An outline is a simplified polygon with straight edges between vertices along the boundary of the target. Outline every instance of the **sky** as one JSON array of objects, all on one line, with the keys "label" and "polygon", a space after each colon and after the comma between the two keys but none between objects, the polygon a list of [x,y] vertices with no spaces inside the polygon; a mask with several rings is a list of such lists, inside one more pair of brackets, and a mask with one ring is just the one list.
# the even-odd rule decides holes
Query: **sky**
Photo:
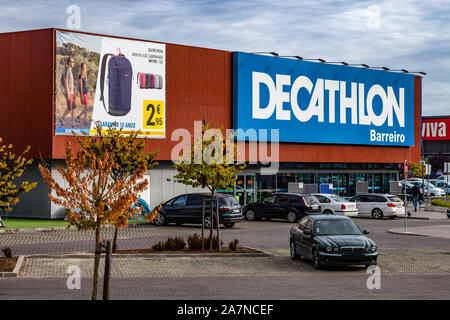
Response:
[{"label": "sky", "polygon": [[412,1],[398,0],[381,1],[313,0],[284,0],[280,1],[264,0],[245,1],[231,0],[196,0],[94,1],[90,0],[66,1],[45,0],[35,1],[20,0],[12,1],[0,0],[0,33],[52,27],[67,28],[74,22],[67,10],[74,5],[80,9],[80,31],[233,51],[255,52],[260,51],[274,51],[282,55],[297,55],[307,58],[320,58],[330,61],[344,61],[348,63],[364,63],[369,65],[426,72],[422,84],[422,112],[423,116],[450,115],[450,0]]}]

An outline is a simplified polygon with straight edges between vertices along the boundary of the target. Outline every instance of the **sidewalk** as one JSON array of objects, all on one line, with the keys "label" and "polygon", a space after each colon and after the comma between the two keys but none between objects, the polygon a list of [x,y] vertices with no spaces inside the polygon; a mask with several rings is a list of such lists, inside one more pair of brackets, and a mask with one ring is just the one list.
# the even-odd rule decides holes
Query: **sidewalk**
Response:
[{"label": "sidewalk", "polygon": [[412,205],[408,204],[406,208],[406,212],[410,211],[411,215],[408,219],[414,219],[435,220],[444,220],[448,219],[447,215],[443,212],[429,211],[425,211],[423,207],[418,207],[417,211],[415,213],[414,208]]},{"label": "sidewalk", "polygon": [[408,235],[423,236],[437,237],[450,239],[450,225],[446,224],[442,225],[429,226],[417,227],[409,227],[407,228],[408,232],[407,231],[406,233],[404,228],[397,228],[388,230],[388,232],[396,234]]}]

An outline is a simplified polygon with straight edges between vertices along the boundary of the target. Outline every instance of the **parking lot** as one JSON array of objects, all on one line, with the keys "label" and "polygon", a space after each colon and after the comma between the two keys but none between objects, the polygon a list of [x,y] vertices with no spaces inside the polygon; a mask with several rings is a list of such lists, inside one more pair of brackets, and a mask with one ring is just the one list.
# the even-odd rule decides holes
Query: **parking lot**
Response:
[{"label": "parking lot", "polygon": [[[94,250],[94,231],[82,231],[71,229],[69,230],[62,230],[35,232],[6,233],[0,235],[0,246],[9,246],[13,249],[13,253],[17,255],[21,254],[25,255],[64,252],[72,252]],[[221,234],[226,245],[235,238],[239,240],[241,245],[268,251],[276,255],[288,253],[289,245],[289,230],[294,225],[282,220],[273,220],[271,221],[243,221],[237,224],[232,228],[221,228]],[[371,234],[367,235],[376,242],[380,251],[412,249],[423,250],[450,250],[450,242],[446,239],[442,238],[407,236],[387,233],[388,229],[404,227],[404,220],[400,218],[394,220],[384,219],[380,220],[357,218],[353,220],[363,229],[369,229]],[[119,249],[147,248],[158,242],[173,236],[181,236],[186,237],[194,233],[200,233],[202,228],[198,225],[187,225],[177,226],[172,224],[165,226],[141,225],[137,227],[131,226],[119,231]],[[450,225],[450,220],[415,220],[409,219],[408,227],[443,225]],[[106,239],[112,239],[114,228],[105,228],[101,236]]]},{"label": "parking lot", "polygon": [[[381,290],[368,290],[366,284],[368,276],[365,268],[356,266],[331,268],[316,271],[308,261],[292,261],[289,256],[289,230],[293,224],[283,221],[244,221],[229,229],[220,229],[225,245],[235,238],[243,245],[268,252],[272,256],[260,257],[208,258],[203,257],[163,258],[114,258],[112,268],[111,297],[119,299],[139,299],[155,293],[157,299],[296,299],[320,297],[327,293],[327,297],[335,299],[393,298],[398,299],[407,294],[416,298],[449,299],[450,295],[447,289],[450,282],[450,246],[449,239],[391,234],[386,230],[403,227],[403,219],[390,220],[355,219],[362,229],[370,229],[370,236],[379,246],[379,265],[382,277]],[[85,299],[89,297],[93,259],[50,259],[43,257],[27,258],[18,279],[1,279],[0,296],[10,299],[18,298],[57,299]],[[1,246],[9,245],[15,254],[35,255],[63,252],[67,253],[93,250],[93,232],[70,230],[58,230],[43,232],[25,232],[0,235]],[[149,225],[142,225],[121,230],[119,236],[120,249],[145,248],[170,236],[186,236],[202,230],[199,226],[189,225],[178,226],[172,225],[158,227]],[[65,282],[67,277],[66,270],[69,265],[77,265],[81,268],[82,290],[68,290]],[[437,221],[409,220],[408,227],[448,225],[448,220]],[[113,228],[106,228],[102,237],[112,238]]]}]

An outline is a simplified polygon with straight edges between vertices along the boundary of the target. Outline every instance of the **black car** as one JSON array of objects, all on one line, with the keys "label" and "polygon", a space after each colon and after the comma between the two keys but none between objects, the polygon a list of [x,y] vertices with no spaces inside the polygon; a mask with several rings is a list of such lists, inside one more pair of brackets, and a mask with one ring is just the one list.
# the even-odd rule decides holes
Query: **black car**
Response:
[{"label": "black car", "polygon": [[[206,193],[193,193],[180,195],[164,203],[157,216],[154,221],[155,224],[159,226],[169,223],[175,223],[179,225],[184,223],[191,224],[202,224],[202,217],[203,199],[210,199],[211,195]],[[221,194],[214,195],[219,199],[219,222],[226,227],[233,227],[235,223],[242,220],[241,206],[233,195]],[[211,204],[207,200],[205,210],[205,217],[204,221],[206,229],[211,226]],[[214,201],[213,209],[215,214],[216,205]]]},{"label": "black car", "polygon": [[320,203],[317,198],[313,196],[294,193],[276,193],[263,199],[259,202],[251,203],[244,207],[243,211],[247,220],[253,220],[263,218],[267,220],[274,219],[285,219],[292,223],[296,222],[300,218],[308,214],[321,213]]},{"label": "black car", "polygon": [[370,233],[367,229],[362,231],[359,227],[353,220],[346,216],[330,215],[311,215],[301,219],[298,225],[292,228],[290,232],[290,254],[292,259],[306,258],[312,261],[315,268],[319,268],[323,266],[340,265],[365,265],[366,267],[377,264],[377,247],[374,241],[364,235]]}]

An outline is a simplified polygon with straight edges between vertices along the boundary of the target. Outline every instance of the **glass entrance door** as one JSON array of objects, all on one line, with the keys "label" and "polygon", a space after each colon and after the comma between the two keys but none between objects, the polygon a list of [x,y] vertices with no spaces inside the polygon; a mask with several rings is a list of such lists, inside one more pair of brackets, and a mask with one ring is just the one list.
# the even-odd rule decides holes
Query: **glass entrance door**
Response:
[{"label": "glass entrance door", "polygon": [[251,203],[255,202],[255,189],[256,179],[255,175],[240,175],[236,177],[235,190],[235,196],[239,202],[241,206]]},{"label": "glass entrance door", "polygon": [[369,173],[368,176],[368,188],[370,193],[381,193],[382,191],[382,174],[380,173]]},{"label": "glass entrance door", "polygon": [[348,174],[344,173],[334,173],[332,178],[333,188],[333,193],[338,195],[341,196],[348,196]]}]

